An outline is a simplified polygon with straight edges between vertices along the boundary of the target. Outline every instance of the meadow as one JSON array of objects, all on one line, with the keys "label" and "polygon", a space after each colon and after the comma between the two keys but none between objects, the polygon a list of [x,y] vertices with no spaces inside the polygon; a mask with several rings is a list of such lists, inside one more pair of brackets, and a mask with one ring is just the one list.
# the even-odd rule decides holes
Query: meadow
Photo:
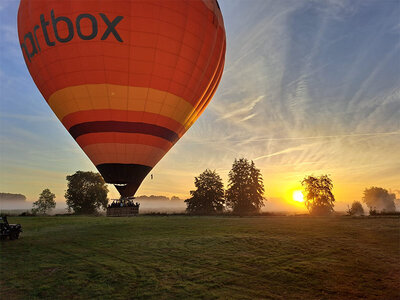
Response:
[{"label": "meadow", "polygon": [[9,217],[10,223],[21,223],[24,231],[18,241],[0,241],[0,299],[209,299],[400,299],[400,218],[302,217],[216,217],[164,216],[144,216],[125,218],[60,216],[56,217]]}]

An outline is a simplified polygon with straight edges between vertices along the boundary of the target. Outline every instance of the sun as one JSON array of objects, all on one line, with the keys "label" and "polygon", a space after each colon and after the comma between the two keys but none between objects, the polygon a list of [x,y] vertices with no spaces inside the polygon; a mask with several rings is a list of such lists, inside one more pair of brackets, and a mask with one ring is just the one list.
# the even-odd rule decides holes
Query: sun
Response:
[{"label": "sun", "polygon": [[299,190],[297,190],[293,192],[293,200],[299,202],[304,202],[304,200],[302,192]]}]

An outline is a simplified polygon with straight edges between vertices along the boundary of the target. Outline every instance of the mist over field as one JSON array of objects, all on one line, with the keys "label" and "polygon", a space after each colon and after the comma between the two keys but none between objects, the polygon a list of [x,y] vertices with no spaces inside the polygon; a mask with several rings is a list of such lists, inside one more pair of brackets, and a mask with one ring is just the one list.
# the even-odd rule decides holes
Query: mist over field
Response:
[{"label": "mist over field", "polygon": [[6,210],[13,209],[28,209],[32,208],[32,202],[22,201],[24,202],[18,202],[13,200],[5,199],[0,199],[0,210],[3,210],[8,209]]},{"label": "mist over field", "polygon": [[[181,213],[185,212],[186,206],[184,199],[180,199],[179,197],[173,196],[170,198],[165,196],[155,195],[142,195],[135,198],[134,202],[140,202],[140,212],[143,213]],[[32,209],[33,203],[36,199],[26,199],[25,195],[5,193],[0,193],[0,211],[21,210],[25,211]],[[67,206],[64,200],[57,202],[56,208],[52,210],[49,214],[67,213]],[[109,203],[110,205],[114,199],[109,199]]]},{"label": "mist over field", "polygon": [[157,196],[153,195],[149,196],[143,195],[136,198],[135,201],[140,203],[140,212],[145,213],[155,212],[166,213],[180,213],[185,212],[186,206],[184,200],[174,196],[170,198],[163,196]]},{"label": "mist over field", "polygon": [[[183,199],[175,196],[170,197],[159,195],[141,195],[135,198],[134,202],[140,202],[140,213],[184,213],[186,209],[186,204]],[[280,212],[297,213],[306,211],[305,206],[302,204],[297,207],[295,207],[289,203],[284,203],[280,198],[271,198],[264,202],[265,206],[261,210],[264,212]],[[33,202],[37,200],[33,199],[18,201],[9,197],[9,198],[2,197],[0,200],[0,210],[22,210],[24,211],[32,209]],[[59,200],[57,203],[56,208],[49,212],[50,215],[63,213],[67,213],[67,206],[64,200]],[[109,199],[109,204],[112,204],[113,199]]]},{"label": "mist over field", "polygon": [[[140,213],[184,213],[186,210],[186,204],[183,199],[176,196],[169,197],[161,195],[140,195],[133,200],[140,203]],[[26,199],[25,195],[18,194],[0,193],[0,211],[11,211],[16,210],[15,214],[24,211],[31,211],[33,204],[37,199]],[[296,203],[284,201],[283,199],[271,197],[264,201],[265,206],[260,210],[263,212],[276,212],[290,214],[307,213],[304,203]],[[50,215],[67,213],[67,206],[64,199],[58,199],[56,208],[49,212]],[[347,208],[344,203],[337,203],[335,206],[335,211],[339,213],[344,213]],[[400,199],[395,200],[396,211],[400,211]],[[364,203],[362,204],[366,213],[369,211],[369,207]],[[113,199],[109,197],[109,204],[112,204]],[[395,191],[397,198],[400,198],[398,191]],[[381,210],[381,207],[376,206],[376,209]],[[354,199],[360,201],[362,199]]]},{"label": "mist over field", "polygon": [[0,193],[0,210],[9,209],[30,209],[32,206],[32,202],[27,201],[26,196],[21,194],[4,193]]}]

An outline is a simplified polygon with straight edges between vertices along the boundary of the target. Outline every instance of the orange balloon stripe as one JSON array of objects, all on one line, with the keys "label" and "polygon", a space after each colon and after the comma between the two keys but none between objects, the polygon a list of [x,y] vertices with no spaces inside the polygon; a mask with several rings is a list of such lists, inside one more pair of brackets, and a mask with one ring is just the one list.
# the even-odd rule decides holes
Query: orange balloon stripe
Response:
[{"label": "orange balloon stripe", "polygon": [[203,102],[202,100],[202,105],[196,108],[196,110],[195,114],[193,114],[191,118],[185,125],[185,127],[190,128],[203,112],[208,105],[215,93],[219,83],[222,77],[224,62],[222,62],[222,66],[220,69],[219,74],[216,75],[218,76],[214,78],[212,88],[208,90],[208,94],[205,96],[205,100]]},{"label": "orange balloon stripe", "polygon": [[[217,63],[219,59],[221,50],[221,37],[225,36],[223,32],[219,27],[214,33],[213,37],[209,39],[213,39],[210,45],[211,49],[210,54],[207,59],[203,64],[205,66],[204,70],[201,75],[195,90],[195,94],[198,100],[194,103],[194,109],[191,114],[196,111],[196,107],[200,105],[204,96],[204,95],[212,82],[212,79],[215,74],[217,67]],[[224,43],[224,38],[222,40]],[[187,123],[187,120],[184,121]]]},{"label": "orange balloon stripe", "polygon": [[98,165],[108,163],[131,164],[137,164],[152,167],[167,153],[163,150],[157,147],[153,147],[148,145],[136,144],[127,144],[105,143],[101,144],[94,144],[86,146],[82,148],[89,158],[90,158],[94,165]]},{"label": "orange balloon stripe", "polygon": [[117,132],[113,133],[107,132],[100,133],[92,133],[83,135],[76,138],[77,143],[83,148],[89,145],[96,144],[110,144],[114,143],[119,144],[138,144],[150,146],[161,149],[166,152],[174,145],[170,142],[165,140],[159,137],[143,134],[121,133]]},{"label": "orange balloon stripe", "polygon": [[[190,123],[185,126],[189,127],[193,125],[193,124],[197,119],[203,112],[211,100],[214,95],[219,84],[221,80],[224,68],[225,61],[225,57],[221,56],[219,64],[217,71],[217,76],[213,78],[213,82],[210,89],[208,90],[208,94],[205,99],[205,100],[202,101],[202,107],[198,108],[197,111],[196,117]],[[224,42],[224,50],[225,48],[226,44]]]},{"label": "orange balloon stripe", "polygon": [[[217,28],[222,28],[222,16],[214,1],[192,1],[169,3],[162,7],[163,1],[150,0],[145,3],[134,1],[120,1],[122,5],[117,5],[112,1],[95,1],[96,11],[108,11],[110,20],[119,15],[126,17],[117,27],[123,43],[111,38],[100,41],[101,32],[106,31],[106,26],[96,14],[99,35],[92,40],[82,40],[75,34],[70,42],[63,44],[58,43],[56,47],[47,47],[41,30],[37,31],[38,44],[43,46],[40,55],[34,56],[28,67],[46,100],[57,90],[70,86],[101,83],[148,87],[169,92],[195,104],[201,96],[202,90],[193,94],[193,90],[197,90],[197,86],[207,84],[208,78],[201,79],[205,64],[212,52],[212,40]],[[30,24],[39,23],[39,16],[42,12],[49,19],[50,9],[72,20],[85,11],[93,11],[94,2],[88,1],[71,2],[57,1],[47,1],[48,5],[33,7],[29,16]],[[66,27],[60,26],[59,35],[66,36],[68,32]],[[55,38],[53,31],[49,29],[49,37],[53,42]],[[20,27],[22,35],[32,29]],[[113,6],[126,7],[128,11],[117,10]],[[224,36],[220,36],[218,43],[224,41]],[[46,61],[41,59],[45,53]]]},{"label": "orange balloon stripe", "polygon": [[99,121],[110,121],[108,120],[126,122],[133,121],[157,125],[168,129],[173,131],[179,135],[180,132],[184,132],[184,128],[181,124],[174,120],[164,116],[157,114],[145,112],[120,110],[110,109],[106,109],[102,110],[94,110],[80,111],[72,113],[63,118],[62,122],[68,131],[72,126],[83,123]]},{"label": "orange balloon stripe", "polygon": [[[200,100],[195,108],[190,115],[188,115],[184,125],[186,127],[184,128],[189,128],[195,121],[208,104],[211,99],[209,96],[219,83],[219,80],[222,75],[224,64],[224,57],[222,54],[216,59],[218,59],[218,63],[217,68],[216,68],[208,87],[206,88],[204,93],[201,100]],[[225,42],[223,45],[223,49],[225,49]],[[221,53],[220,51],[217,53]]]},{"label": "orange balloon stripe", "polygon": [[222,63],[222,67],[220,70],[219,74],[212,90],[210,90],[210,92],[206,100],[206,101],[201,108],[197,113],[196,117],[192,122],[188,124],[189,127],[193,125],[193,124],[197,119],[203,112],[211,100],[215,93],[222,77],[223,71],[224,62]]},{"label": "orange balloon stripe", "polygon": [[[187,115],[193,110],[193,106],[188,103],[184,100],[172,94],[158,90],[140,87],[133,87],[104,84],[92,84],[86,85],[69,87],[55,92],[50,98],[48,102],[49,105],[57,116],[63,122],[71,114],[86,111],[111,110],[121,110],[131,112],[143,112],[151,114],[159,115],[159,118],[154,118],[153,122],[157,121],[164,122],[166,118],[171,119],[171,122],[178,123],[182,125]],[[65,127],[69,121],[66,121]]]}]

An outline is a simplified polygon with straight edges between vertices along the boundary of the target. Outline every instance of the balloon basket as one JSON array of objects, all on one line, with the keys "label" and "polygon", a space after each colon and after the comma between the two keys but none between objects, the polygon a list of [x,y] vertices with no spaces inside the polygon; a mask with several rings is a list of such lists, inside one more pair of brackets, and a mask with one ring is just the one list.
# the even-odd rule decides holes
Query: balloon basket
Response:
[{"label": "balloon basket", "polygon": [[107,207],[106,214],[107,217],[128,217],[137,216],[139,213],[139,208],[140,204],[138,202],[134,203],[133,201],[134,197],[124,197],[122,198],[113,200],[113,202]]}]

